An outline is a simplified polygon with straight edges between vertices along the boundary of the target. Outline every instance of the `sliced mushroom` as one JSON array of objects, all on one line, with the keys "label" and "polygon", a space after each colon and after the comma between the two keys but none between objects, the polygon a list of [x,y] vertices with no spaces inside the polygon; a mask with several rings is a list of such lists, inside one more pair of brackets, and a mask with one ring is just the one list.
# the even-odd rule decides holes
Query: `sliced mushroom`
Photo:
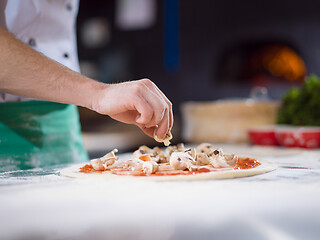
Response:
[{"label": "sliced mushroom", "polygon": [[228,153],[224,154],[225,159],[227,163],[231,166],[235,166],[238,159],[238,158],[239,157],[234,154],[233,154]]},{"label": "sliced mushroom", "polygon": [[220,148],[218,149],[217,149],[211,152],[211,154],[215,155],[216,156],[223,156],[224,154],[223,150]]},{"label": "sliced mushroom", "polygon": [[197,153],[196,148],[191,148],[193,149],[188,149],[184,151],[186,152],[194,159],[198,158],[197,157]]},{"label": "sliced mushroom", "polygon": [[209,154],[209,156],[216,155],[222,154],[221,153],[221,151],[217,150],[213,150],[215,151],[211,151]]},{"label": "sliced mushroom", "polygon": [[94,170],[101,171],[105,170],[105,167],[103,161],[100,159],[94,159],[90,161],[91,164]]},{"label": "sliced mushroom", "polygon": [[209,143],[203,143],[199,145],[196,148],[197,153],[204,153],[208,155],[209,155],[209,154],[213,149],[213,145]]},{"label": "sliced mushroom", "polygon": [[186,150],[184,144],[182,143],[180,143],[175,146],[170,146],[166,148],[165,153],[165,154],[167,157],[169,159],[172,153],[175,152],[184,152]]},{"label": "sliced mushroom", "polygon": [[137,150],[133,153],[133,159],[138,160],[145,160],[147,155],[147,158],[151,158],[148,160],[151,160],[157,162],[167,162],[167,160],[164,153],[159,147],[155,147],[152,149],[144,145]]},{"label": "sliced mushroom", "polygon": [[208,155],[204,153],[198,153],[196,159],[196,164],[202,166],[202,165],[206,165],[210,164],[210,159]]},{"label": "sliced mushroom", "polygon": [[143,170],[143,166],[144,162],[140,161],[132,161],[130,165],[129,163],[128,165],[131,171],[135,171],[140,172]]},{"label": "sliced mushroom", "polygon": [[174,169],[179,170],[185,170],[187,169],[191,171],[197,169],[197,166],[195,165],[196,161],[187,153],[183,152],[173,152],[170,157],[170,164]]},{"label": "sliced mushroom", "polygon": [[152,149],[148,147],[145,145],[141,146],[140,145],[139,149],[133,152],[133,159],[139,159],[140,156],[151,153]]},{"label": "sliced mushroom", "polygon": [[233,154],[227,154],[229,153],[224,154],[222,149],[218,149],[217,151],[216,149],[210,157],[210,162],[214,167],[221,168],[233,167],[236,163],[237,159],[237,156]]},{"label": "sliced mushroom", "polygon": [[115,153],[119,151],[116,149],[113,150],[102,157],[98,159],[95,159],[91,160],[91,164],[94,169],[97,170],[102,171],[104,170],[109,166],[115,163],[118,159],[119,158],[115,156]]},{"label": "sliced mushroom", "polygon": [[119,152],[118,151],[118,149],[114,149],[99,159],[104,160],[106,160],[112,158],[116,158],[115,153]]},{"label": "sliced mushroom", "polygon": [[142,171],[147,174],[151,174],[156,172],[158,169],[158,164],[156,162],[152,161],[147,161],[149,162],[143,162],[142,167]]},{"label": "sliced mushroom", "polygon": [[123,170],[134,171],[142,171],[142,167],[143,161],[139,160],[128,160],[124,161],[118,161],[116,162],[112,165],[107,168],[108,169],[115,169],[122,168]]},{"label": "sliced mushroom", "polygon": [[226,162],[226,161],[224,157],[222,156],[216,155],[218,156],[213,156],[210,158],[210,162],[213,167],[218,168],[226,168],[231,166]]},{"label": "sliced mushroom", "polygon": [[154,147],[153,150],[153,154],[151,156],[152,160],[158,163],[166,163],[167,161],[167,159],[163,150],[162,150],[158,147]]},{"label": "sliced mushroom", "polygon": [[170,140],[172,139],[172,135],[170,131],[168,134],[166,134],[164,139],[163,142],[165,146],[169,146],[171,144]]}]

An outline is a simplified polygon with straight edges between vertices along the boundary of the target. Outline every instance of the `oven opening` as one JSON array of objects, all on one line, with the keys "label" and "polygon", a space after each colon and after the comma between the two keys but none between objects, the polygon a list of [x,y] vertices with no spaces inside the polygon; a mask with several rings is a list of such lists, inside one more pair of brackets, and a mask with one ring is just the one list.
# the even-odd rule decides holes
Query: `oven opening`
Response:
[{"label": "oven opening", "polygon": [[223,86],[231,86],[231,84],[238,86],[238,90],[243,92],[254,87],[259,86],[265,87],[273,94],[272,98],[280,98],[283,93],[291,86],[300,86],[307,74],[307,70],[305,62],[303,58],[296,48],[289,44],[277,42],[268,42],[260,43],[240,44],[230,48],[222,54],[221,60],[219,62],[218,78]]}]

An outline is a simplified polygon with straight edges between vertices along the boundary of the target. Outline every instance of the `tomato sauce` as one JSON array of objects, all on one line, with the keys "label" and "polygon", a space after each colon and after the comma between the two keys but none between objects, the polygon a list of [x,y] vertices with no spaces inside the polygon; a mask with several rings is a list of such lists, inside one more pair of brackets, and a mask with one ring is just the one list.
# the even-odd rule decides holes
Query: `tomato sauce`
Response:
[{"label": "tomato sauce", "polygon": [[92,172],[93,168],[91,164],[86,164],[86,165],[80,168],[80,172],[87,173],[88,173]]},{"label": "tomato sauce", "polygon": [[146,154],[147,155],[143,155],[139,157],[140,160],[145,161],[151,161],[151,159],[150,155]]},{"label": "tomato sauce", "polygon": [[97,173],[101,173],[105,171],[101,170],[94,170],[91,164],[86,164],[86,165],[80,168],[80,172],[87,173],[95,172]]},{"label": "tomato sauce", "polygon": [[238,158],[238,160],[235,167],[233,168],[237,170],[242,169],[247,169],[254,168],[262,164],[257,160],[252,158]]}]

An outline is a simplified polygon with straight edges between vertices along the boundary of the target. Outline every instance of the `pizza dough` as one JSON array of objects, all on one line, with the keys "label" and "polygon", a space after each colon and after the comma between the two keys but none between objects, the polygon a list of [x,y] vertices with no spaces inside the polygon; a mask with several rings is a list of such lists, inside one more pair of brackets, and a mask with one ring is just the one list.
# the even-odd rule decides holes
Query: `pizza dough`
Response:
[{"label": "pizza dough", "polygon": [[[64,169],[60,171],[60,175],[64,176],[76,178],[88,178],[111,179],[126,179],[131,180],[135,179],[139,180],[162,181],[189,181],[198,180],[221,179],[227,179],[245,177],[252,176],[269,172],[274,170],[278,167],[274,163],[258,159],[261,165],[254,168],[237,170],[230,168],[222,168],[212,172],[199,173],[192,175],[185,175],[163,176],[140,176],[120,175],[116,175],[109,172],[108,171],[100,173],[86,173],[80,172],[80,167],[84,167],[85,163],[74,165],[70,167]],[[126,159],[130,159],[131,154],[124,154],[121,156],[120,154],[120,161]]]}]

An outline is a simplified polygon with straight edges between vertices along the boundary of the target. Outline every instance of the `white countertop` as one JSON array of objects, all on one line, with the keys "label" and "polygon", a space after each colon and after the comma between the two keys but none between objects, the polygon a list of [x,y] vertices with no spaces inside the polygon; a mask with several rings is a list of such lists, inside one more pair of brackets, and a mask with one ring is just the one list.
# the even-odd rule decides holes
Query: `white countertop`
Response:
[{"label": "white countertop", "polygon": [[234,152],[244,155],[259,157],[276,162],[280,168],[272,172],[247,178],[184,182],[154,182],[139,180],[107,179],[73,179],[59,176],[58,171],[65,165],[52,168],[0,173],[0,239],[46,239],[236,239],[319,239],[320,233],[320,151],[311,151],[292,149],[282,150],[266,149],[258,147],[224,145],[223,148],[228,152]]}]

